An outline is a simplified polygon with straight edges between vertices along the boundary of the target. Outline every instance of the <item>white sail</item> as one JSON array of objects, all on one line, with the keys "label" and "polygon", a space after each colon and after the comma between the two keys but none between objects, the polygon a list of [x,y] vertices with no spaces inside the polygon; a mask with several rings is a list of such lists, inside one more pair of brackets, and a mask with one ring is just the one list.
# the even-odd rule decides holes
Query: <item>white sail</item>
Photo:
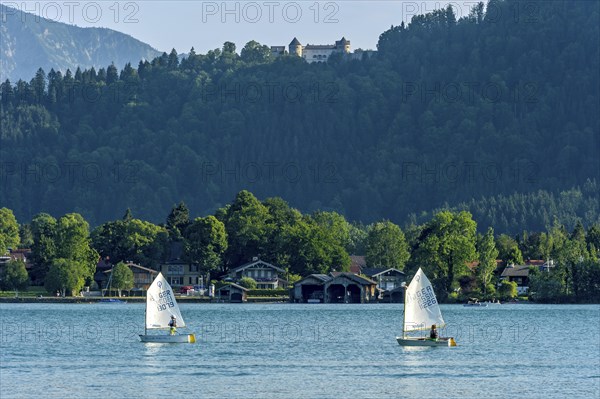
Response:
[{"label": "white sail", "polygon": [[442,317],[440,308],[438,303],[432,285],[420,267],[407,289],[405,299],[404,332],[425,330],[429,330],[433,324],[440,328],[444,327],[445,323]]},{"label": "white sail", "polygon": [[167,328],[172,315],[176,316],[177,327],[185,327],[185,323],[182,317],[172,289],[168,282],[160,272],[149,288],[147,293],[146,314],[146,329],[163,329]]}]

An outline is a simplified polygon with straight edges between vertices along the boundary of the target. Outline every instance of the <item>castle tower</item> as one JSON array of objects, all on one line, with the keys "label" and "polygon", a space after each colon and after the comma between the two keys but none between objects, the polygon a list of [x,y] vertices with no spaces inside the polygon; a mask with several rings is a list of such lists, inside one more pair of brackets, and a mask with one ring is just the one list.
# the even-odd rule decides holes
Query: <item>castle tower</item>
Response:
[{"label": "castle tower", "polygon": [[302,57],[302,46],[300,42],[298,41],[296,37],[295,37],[289,45],[289,54],[292,55],[297,55],[298,57]]},{"label": "castle tower", "polygon": [[342,39],[336,42],[335,46],[338,51],[341,51],[348,54],[350,53],[350,41],[349,41],[343,37],[342,38]]}]

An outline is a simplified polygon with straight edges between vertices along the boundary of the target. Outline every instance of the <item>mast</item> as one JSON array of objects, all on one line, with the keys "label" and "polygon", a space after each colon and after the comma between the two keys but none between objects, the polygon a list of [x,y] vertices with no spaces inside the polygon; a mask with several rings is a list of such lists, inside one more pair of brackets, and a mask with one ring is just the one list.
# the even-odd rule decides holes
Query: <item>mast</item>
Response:
[{"label": "mast", "polygon": [[407,291],[408,287],[405,282],[404,285],[404,303],[403,322],[402,329],[403,335],[403,339],[407,338],[406,337],[405,330],[406,310],[406,305]]},{"label": "mast", "polygon": [[[111,267],[111,272],[109,276],[108,285],[107,289],[104,291],[108,291],[108,295],[110,298],[110,292],[112,280],[113,273],[114,267],[114,265],[112,269]],[[103,296],[104,298],[104,295]]]}]

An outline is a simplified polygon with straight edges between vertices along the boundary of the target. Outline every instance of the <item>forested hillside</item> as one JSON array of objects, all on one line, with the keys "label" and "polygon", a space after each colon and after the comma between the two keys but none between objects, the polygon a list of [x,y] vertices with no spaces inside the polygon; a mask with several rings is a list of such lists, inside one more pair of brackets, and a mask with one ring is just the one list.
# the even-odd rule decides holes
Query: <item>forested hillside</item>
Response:
[{"label": "forested hillside", "polygon": [[[474,214],[504,223],[496,232],[540,229],[540,213],[552,220],[556,213],[551,201],[540,201],[538,197],[559,198],[560,192],[577,187],[584,199],[568,216],[588,223],[598,219],[598,201],[596,183],[599,176],[599,3],[588,1],[541,1],[524,10],[516,0],[491,0],[487,9],[477,8],[468,16],[458,20],[451,8],[414,18],[409,25],[393,27],[380,36],[377,55],[361,60],[331,59],[328,64],[306,64],[303,60],[289,56],[272,59],[267,47],[251,41],[238,53],[231,42],[203,56],[192,52],[180,62],[176,51],[119,71],[113,66],[63,74],[40,70],[30,82],[4,82],[1,87],[1,204],[14,210],[19,219],[27,220],[40,211],[58,215],[74,211],[82,214],[94,225],[120,217],[126,207],[145,220],[164,220],[164,210],[183,199],[195,216],[212,213],[245,188],[262,198],[279,195],[304,212],[320,209],[341,211],[348,219],[367,223],[384,217],[400,224],[425,211],[466,203]],[[496,198],[512,198],[513,207],[497,208]]]}]

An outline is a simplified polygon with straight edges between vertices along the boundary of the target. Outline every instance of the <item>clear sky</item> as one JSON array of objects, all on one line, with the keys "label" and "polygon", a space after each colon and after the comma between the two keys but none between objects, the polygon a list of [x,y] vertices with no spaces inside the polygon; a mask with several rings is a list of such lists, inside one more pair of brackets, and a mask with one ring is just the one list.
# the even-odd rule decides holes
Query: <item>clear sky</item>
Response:
[{"label": "clear sky", "polygon": [[169,51],[175,47],[179,53],[188,52],[193,45],[197,53],[204,53],[211,49],[220,48],[225,41],[235,42],[239,51],[247,41],[253,40],[269,45],[287,45],[296,36],[302,44],[330,44],[344,36],[351,41],[351,48],[375,49],[380,34],[392,25],[398,25],[403,21],[410,21],[411,15],[425,13],[452,4],[458,17],[466,15],[477,1],[441,1],[421,0],[411,1],[399,0],[377,1],[350,0],[338,1],[270,1],[171,1],[161,0],[127,1],[104,0],[88,1],[62,0],[51,1],[1,1],[5,5],[39,15],[51,20],[87,27],[107,27],[130,35],[162,51]]}]

